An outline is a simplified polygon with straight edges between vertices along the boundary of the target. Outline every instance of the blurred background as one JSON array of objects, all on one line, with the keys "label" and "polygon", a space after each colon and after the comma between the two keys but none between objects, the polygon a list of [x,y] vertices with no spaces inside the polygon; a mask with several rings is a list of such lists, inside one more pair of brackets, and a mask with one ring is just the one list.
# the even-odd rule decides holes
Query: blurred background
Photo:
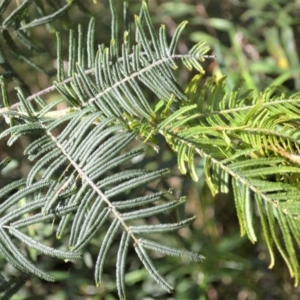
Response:
[{"label": "blurred background", "polygon": [[[128,299],[183,299],[236,299],[240,300],[269,299],[299,299],[300,287],[294,287],[285,264],[277,253],[275,266],[271,271],[268,267],[270,262],[267,250],[261,238],[254,246],[246,237],[241,237],[233,200],[231,194],[212,197],[204,179],[201,158],[198,163],[199,182],[195,183],[188,177],[180,174],[176,165],[176,158],[164,142],[160,140],[161,156],[151,149],[147,149],[145,159],[134,166],[153,170],[159,168],[171,167],[171,175],[158,182],[151,184],[146,190],[153,191],[157,189],[167,190],[172,187],[174,197],[187,196],[187,205],[168,215],[157,216],[160,222],[176,221],[192,215],[197,217],[192,226],[173,234],[154,237],[165,243],[198,252],[206,257],[203,263],[196,263],[186,260],[160,256],[153,252],[154,263],[162,274],[176,286],[173,294],[167,294],[152,280],[136,258],[133,249],[129,249],[126,280]],[[287,95],[300,91],[300,69],[299,65],[300,35],[300,0],[185,0],[177,1],[149,0],[148,3],[152,18],[158,29],[161,23],[166,24],[168,35],[172,36],[177,25],[184,20],[189,21],[178,46],[178,53],[185,53],[197,42],[205,40],[216,57],[203,63],[207,78],[214,75],[218,78],[227,76],[226,86],[229,92],[239,80],[243,79],[245,88],[253,90],[254,95],[271,86],[279,92]],[[108,0],[88,1],[81,0],[63,17],[63,21],[56,21],[47,26],[35,27],[31,33],[31,37],[42,50],[38,56],[15,39],[20,51],[27,57],[50,72],[46,74],[37,71],[12,55],[5,47],[5,41],[0,39],[0,44],[8,60],[20,79],[18,83],[8,78],[7,82],[10,99],[16,99],[14,90],[15,84],[21,84],[26,94],[34,93],[51,85],[54,78],[50,73],[56,66],[56,53],[55,30],[61,31],[66,61],[68,56],[68,29],[76,29],[79,22],[86,31],[91,14],[96,16],[96,44],[104,43],[109,45],[111,16],[109,9]],[[52,270],[58,281],[54,283],[48,283],[36,278],[27,280],[25,284],[12,299],[47,299],[51,300],[76,299],[102,299],[109,300],[118,299],[115,289],[115,255],[111,255],[105,266],[105,279],[99,288],[95,287],[93,276],[94,265],[104,233],[99,233],[85,253],[81,262],[65,263],[24,249],[38,265],[47,270]],[[23,149],[31,140],[25,136],[8,149],[5,139],[0,141],[0,159],[10,156],[14,161],[5,169],[0,178],[0,187],[27,174],[30,168],[30,163],[23,155]],[[52,245],[67,243],[67,239],[58,242],[54,240],[51,224],[34,229]],[[184,89],[194,74],[180,67],[176,74]],[[6,279],[17,277],[19,273],[0,259],[0,266]],[[138,14],[141,1],[128,0],[131,14]],[[122,21],[123,1],[116,0],[117,10]],[[18,1],[13,2],[3,14],[8,16]],[[54,93],[45,96],[48,102],[59,96]],[[37,13],[34,7],[30,8],[30,18],[34,19]],[[6,127],[4,120],[0,118],[0,131]],[[259,222],[256,226],[257,235],[261,231]],[[46,11],[51,12],[52,8],[50,1]],[[118,253],[116,244],[111,253]],[[63,5],[65,1],[54,1]],[[150,219],[149,222],[158,222]]]}]

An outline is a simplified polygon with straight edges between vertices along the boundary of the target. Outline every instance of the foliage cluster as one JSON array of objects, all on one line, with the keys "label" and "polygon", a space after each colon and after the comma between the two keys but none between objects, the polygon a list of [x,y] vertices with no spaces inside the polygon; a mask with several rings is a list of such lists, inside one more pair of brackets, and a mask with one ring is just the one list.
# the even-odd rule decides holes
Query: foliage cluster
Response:
[{"label": "foliage cluster", "polygon": [[[271,87],[259,92],[263,87],[282,83],[290,76],[295,90],[299,87],[297,50],[294,41],[292,5],[267,4],[258,8],[263,12],[283,12],[271,28],[267,30],[268,14],[260,19],[264,37],[269,38],[264,49],[255,48],[260,38],[250,40],[250,32],[258,30],[250,18],[256,18],[257,4],[254,0],[242,16],[241,22],[249,22],[253,25],[246,31],[221,18],[193,18],[194,11],[188,1],[177,3],[182,8],[171,12],[172,1],[164,3],[158,8],[167,10],[169,17],[181,18],[184,13],[194,27],[202,23],[213,33],[209,36],[199,32],[190,32],[191,40],[206,39],[217,56],[211,78],[204,77],[203,64],[209,62],[208,70],[213,63],[208,48],[202,41],[193,46],[181,43],[180,35],[188,22],[184,21],[173,31],[172,39],[168,39],[165,24],[158,27],[153,23],[146,3],[141,1],[139,15],[131,17],[126,2],[121,11],[114,1],[108,1],[112,15],[109,48],[101,43],[95,53],[98,29],[93,17],[85,27],[69,31],[67,56],[63,50],[65,37],[51,26],[73,9],[89,14],[88,8],[79,1],[53,3],[53,9],[39,1],[25,0],[15,8],[9,7],[10,1],[3,0],[0,5],[2,39],[7,47],[0,47],[2,74],[1,82],[3,106],[0,113],[8,125],[0,135],[11,148],[21,140],[24,145],[24,154],[31,163],[22,178],[4,185],[0,191],[1,205],[0,251],[5,260],[20,271],[50,281],[63,275],[82,282],[79,271],[73,276],[66,272],[57,273],[39,253],[65,260],[72,269],[81,268],[74,260],[83,259],[87,268],[93,268],[98,293],[113,298],[115,288],[120,299],[125,299],[126,286],[142,280],[148,273],[163,288],[155,296],[159,297],[173,290],[173,282],[188,274],[197,275],[200,289],[188,279],[180,281],[176,297],[195,298],[201,289],[209,295],[209,290],[215,291],[211,283],[225,274],[232,281],[242,282],[239,278],[246,261],[228,253],[246,241],[233,234],[213,247],[211,237],[218,237],[217,225],[205,216],[211,207],[212,197],[234,204],[241,235],[267,248],[271,268],[275,263],[276,250],[280,254],[297,286],[299,282],[299,264],[297,252],[300,242],[298,213],[299,177],[299,95]],[[56,33],[57,75],[51,86],[34,93],[34,88],[12,63],[19,61],[50,78],[54,71],[46,69],[46,58],[39,63],[32,52],[45,53],[34,38],[40,27]],[[183,205],[186,201],[179,188],[191,183],[189,177],[196,182],[189,194],[201,200],[194,212],[202,217],[202,234],[191,225],[195,218],[186,214]],[[158,264],[149,257],[148,250],[155,257],[165,256],[182,257],[183,271],[171,270],[176,260],[161,259],[170,263]],[[2,276],[1,288],[6,299],[27,279],[6,281]],[[128,297],[143,297],[147,290],[154,290],[153,283],[146,280],[138,295],[129,291]],[[181,250],[177,248],[178,241],[185,247],[187,234],[192,235],[193,249]],[[263,291],[255,290],[250,283],[243,282],[251,299]],[[227,46],[216,39],[219,30],[228,32]],[[9,172],[10,160],[5,158],[1,165],[3,177]],[[236,62],[246,83],[238,80],[235,68],[227,69]],[[110,270],[114,264],[116,272],[116,284],[108,285],[112,280]],[[13,100],[11,79],[15,79],[17,100]],[[257,50],[270,53],[253,61]],[[122,10],[124,31],[119,32]],[[165,233],[178,230],[180,235],[172,236]],[[193,75],[182,85],[188,71]],[[272,51],[282,42],[279,54]],[[172,223],[165,213],[171,210]],[[290,22],[279,22],[288,15]],[[27,46],[28,55],[20,51]],[[170,170],[172,175],[169,180],[165,179]],[[208,7],[200,3],[196,9]],[[110,259],[109,253],[114,253],[115,258]],[[203,271],[197,273],[198,264]],[[214,264],[217,272],[210,269]]]}]

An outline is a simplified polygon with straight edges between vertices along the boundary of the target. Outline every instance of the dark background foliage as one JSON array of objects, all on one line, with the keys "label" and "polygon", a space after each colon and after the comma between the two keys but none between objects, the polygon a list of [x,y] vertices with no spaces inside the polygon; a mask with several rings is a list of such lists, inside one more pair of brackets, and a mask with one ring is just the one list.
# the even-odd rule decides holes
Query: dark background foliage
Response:
[{"label": "dark background foliage", "polygon": [[[133,250],[129,250],[126,279],[128,299],[298,299],[299,287],[295,287],[281,258],[277,255],[276,265],[272,270],[268,269],[269,259],[265,245],[260,242],[254,245],[245,237],[241,237],[232,196],[220,194],[213,198],[204,181],[201,159],[198,163],[199,182],[195,183],[187,176],[181,175],[176,166],[176,159],[162,139],[160,155],[149,149],[145,160],[138,163],[138,167],[152,169],[168,167],[172,169],[172,176],[165,177],[163,181],[149,186],[149,190],[173,188],[175,196],[187,195],[187,204],[169,216],[163,215],[158,217],[161,222],[170,218],[174,221],[180,215],[196,215],[196,220],[190,228],[179,231],[179,235],[157,236],[170,244],[202,253],[207,259],[202,263],[193,263],[187,260],[156,256],[154,262],[160,271],[169,281],[175,283],[175,293],[169,295],[156,285],[139,263],[134,258]],[[217,57],[204,63],[207,76],[215,75],[219,77],[226,74],[228,90],[242,77],[247,88],[251,88],[257,93],[271,85],[276,86],[279,91],[288,93],[299,91],[300,86],[299,49],[299,15],[300,3],[295,0],[247,0],[243,1],[233,0],[192,0],[176,1],[152,0],[147,2],[153,19],[158,28],[164,22],[171,37],[177,24],[184,20],[190,21],[178,46],[179,53],[185,53],[195,42],[206,40]],[[115,263],[114,259],[117,249],[113,249],[105,268],[105,279],[99,288],[95,287],[93,276],[93,265],[104,233],[98,235],[83,255],[83,260],[72,263],[65,263],[25,249],[38,265],[47,270],[51,270],[58,280],[54,283],[48,283],[36,278],[28,280],[13,299],[82,299],[103,299],[110,300],[118,298],[115,289]],[[91,1],[77,1],[83,6],[87,14],[74,5],[62,21],[55,21],[49,26],[40,26],[32,29],[32,37],[43,50],[39,55],[18,44],[20,51],[48,70],[53,70],[56,66],[56,47],[54,30],[59,30],[62,35],[64,53],[67,60],[68,43],[68,29],[72,28],[76,29],[80,22],[86,31],[90,15],[96,15],[96,42],[108,44],[110,37],[110,14],[108,0],[95,2]],[[30,162],[22,157],[22,150],[29,141],[25,136],[10,148],[6,147],[6,140],[0,140],[0,160],[10,155],[13,159],[12,169],[6,169],[0,178],[0,187],[14,179],[23,177],[28,173]],[[8,51],[6,55],[22,81],[25,92],[34,93],[51,85],[54,77],[40,73],[10,55]],[[2,260],[0,261],[3,274],[7,279],[19,276],[18,272]],[[54,237],[50,224],[38,229],[40,234],[51,241]],[[177,75],[184,86],[191,77],[185,70],[180,68]],[[141,1],[128,0],[132,14],[138,13]],[[15,81],[7,80],[10,95],[13,100]],[[122,14],[122,1],[116,1],[120,18]],[[58,96],[52,93],[46,96],[48,102]],[[0,131],[5,127],[5,121],[0,119]],[[9,13],[15,5],[14,1],[5,13]],[[5,41],[0,40],[1,46],[5,52]],[[37,12],[33,9],[29,12],[34,16]],[[156,223],[155,218],[148,221]],[[257,224],[258,233],[260,224]]]}]

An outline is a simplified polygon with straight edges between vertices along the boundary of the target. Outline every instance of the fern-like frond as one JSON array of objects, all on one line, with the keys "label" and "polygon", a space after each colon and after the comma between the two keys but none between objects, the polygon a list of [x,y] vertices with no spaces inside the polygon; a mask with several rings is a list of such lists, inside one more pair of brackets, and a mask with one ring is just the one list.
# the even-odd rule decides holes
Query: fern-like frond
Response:
[{"label": "fern-like frond", "polygon": [[[100,248],[95,270],[95,283],[100,284],[106,256],[120,229],[127,233],[133,243],[137,245],[139,241],[137,234],[142,233],[163,232],[175,230],[188,225],[193,219],[186,220],[173,225],[167,224],[156,227],[151,226],[138,229],[130,226],[130,220],[141,219],[170,210],[184,203],[185,199],[176,200],[144,208],[140,207],[160,200],[162,192],[131,199],[128,192],[140,186],[144,186],[168,172],[168,170],[149,171],[136,169],[128,170],[122,170],[122,166],[144,152],[140,149],[125,151],[128,144],[138,136],[136,132],[128,133],[121,120],[112,117],[104,119],[102,112],[98,112],[88,107],[71,113],[72,118],[63,118],[60,122],[52,119],[36,118],[36,122],[45,134],[27,147],[26,153],[37,160],[28,177],[27,184],[33,191],[41,188],[44,182],[48,189],[44,196],[39,194],[37,200],[20,209],[17,209],[11,217],[5,217],[5,222],[10,221],[10,233],[28,245],[42,251],[47,254],[66,259],[78,258],[78,252],[82,252],[84,248],[96,235],[101,227],[107,222],[111,223]],[[63,215],[58,232],[59,238],[67,226],[71,222],[70,246],[71,252],[57,251],[36,242],[21,232],[19,228],[40,222],[44,222]],[[41,213],[15,221],[24,213],[41,207]],[[159,279],[148,255],[146,267],[154,278]],[[124,269],[125,255],[122,248],[119,256],[117,270]],[[9,205],[13,204],[21,197],[16,194],[7,200]],[[52,131],[64,124],[64,129],[55,137]],[[61,178],[57,181],[48,182],[55,173]],[[17,128],[18,132],[28,127],[26,123]],[[170,285],[163,284],[162,286],[170,291]],[[118,280],[123,281],[122,275],[118,273]],[[74,217],[67,213],[76,211]],[[3,135],[13,132],[10,128]],[[119,292],[125,293],[119,284]],[[144,259],[146,254],[138,255]],[[25,190],[21,196],[27,196]],[[120,213],[118,209],[128,211]],[[36,133],[33,130],[27,133]],[[165,283],[164,279],[158,282]],[[120,246],[124,247],[123,242]]]},{"label": "fern-like frond", "polygon": [[[148,208],[137,210],[127,213],[120,214],[111,198],[126,191],[147,183],[161,176],[166,171],[146,172],[144,170],[122,171],[106,178],[102,180],[99,180],[101,176],[111,169],[140,154],[140,151],[132,151],[121,155],[117,154],[131,141],[134,136],[123,131],[121,127],[117,126],[109,127],[108,132],[101,122],[104,122],[106,126],[110,125],[108,121],[96,121],[96,116],[94,112],[85,117],[81,114],[82,119],[77,118],[73,119],[60,135],[55,139],[49,130],[43,125],[49,137],[53,141],[63,154],[71,163],[82,179],[82,185],[77,194],[71,197],[70,202],[74,204],[82,198],[77,196],[86,194],[85,200],[80,203],[78,212],[75,216],[71,232],[71,246],[73,250],[77,251],[83,248],[93,237],[108,217],[110,213],[114,214],[115,218],[110,227],[102,244],[96,265],[95,277],[98,285],[101,281],[101,277],[105,258],[118,228],[122,226],[125,231],[129,232],[132,239],[137,243],[138,241],[134,234],[130,230],[127,223],[130,220],[154,215],[178,206],[183,201],[175,201]],[[86,159],[79,155],[81,152],[74,145],[87,145],[89,141],[103,141],[105,136],[106,141],[99,146],[97,150],[93,153],[93,160]],[[139,203],[134,199],[129,199],[123,202],[128,208],[132,208],[137,205],[144,205],[147,201],[140,201]],[[145,200],[153,202],[158,197],[145,197]],[[89,134],[83,135],[82,129],[89,130]],[[67,138],[67,142],[64,143],[61,137]],[[101,131],[94,129],[98,126],[101,127]],[[79,126],[75,126],[75,119],[77,120]],[[178,228],[188,224],[186,221],[185,224],[181,224]],[[108,210],[103,208],[104,205],[108,206]],[[87,192],[91,189],[94,192]],[[101,118],[101,113],[97,116]],[[70,130],[75,127],[75,131]],[[107,136],[107,131],[111,136]]]},{"label": "fern-like frond", "polygon": [[[202,261],[202,255],[176,249],[145,239],[140,239],[138,235],[176,230],[190,224],[193,218],[169,224],[133,226],[131,221],[145,218],[174,209],[185,202],[185,197],[167,202],[161,200],[162,192],[132,196],[131,191],[143,187],[170,171],[166,169],[151,171],[127,168],[129,164],[144,153],[143,149],[128,150],[128,146],[133,140],[140,139],[158,151],[157,141],[152,137],[159,133],[164,135],[174,150],[179,152],[179,167],[185,173],[185,162],[188,161],[188,168],[196,179],[193,157],[201,144],[205,145],[205,150],[210,151],[213,158],[227,158],[221,150],[232,149],[224,131],[200,127],[202,123],[188,131],[187,124],[194,124],[199,116],[193,115],[198,106],[190,101],[188,93],[182,89],[173,73],[177,66],[176,62],[181,61],[189,70],[194,69],[203,72],[200,62],[204,60],[208,49],[202,42],[194,46],[188,54],[178,55],[176,51],[178,40],[187,22],[183,22],[178,26],[170,43],[167,42],[165,26],[161,26],[157,35],[151,20],[146,3],[143,1],[140,15],[135,17],[136,40],[131,48],[129,37],[129,27],[125,28],[122,47],[118,41],[118,24],[114,1],[109,1],[113,16],[112,25],[112,37],[109,47],[99,46],[96,55],[93,50],[95,19],[90,20],[85,48],[83,28],[79,26],[76,40],[74,31],[70,31],[69,44],[69,69],[65,75],[61,36],[57,33],[57,81],[43,93],[56,90],[68,104],[69,108],[56,114],[52,110],[59,101],[48,104],[36,94],[26,98],[18,88],[17,94],[20,102],[12,106],[7,102],[0,113],[10,120],[19,120],[17,124],[2,132],[0,138],[10,135],[9,146],[24,134],[37,137],[25,150],[25,154],[34,162],[28,175],[25,187],[4,201],[0,207],[2,212],[17,204],[21,197],[28,197],[34,193],[34,200],[3,217],[3,225],[11,230],[7,233],[2,229],[0,237],[11,246],[12,252],[4,247],[1,251],[7,259],[19,268],[48,280],[53,280],[27,261],[26,257],[19,254],[10,237],[9,233],[29,246],[50,255],[66,259],[77,258],[87,244],[95,237],[105,224],[110,224],[100,248],[95,270],[96,285],[101,283],[104,263],[112,245],[119,236],[119,231],[123,232],[117,256],[117,286],[120,297],[125,298],[124,277],[127,249],[131,243],[135,248],[137,255],[151,275],[169,293],[173,288],[159,273],[146,252],[146,248],[173,256],[187,256],[196,261]],[[26,226],[59,218],[57,233],[58,238],[70,229],[69,251],[56,250],[35,241],[25,233]],[[29,28],[50,22],[59,14],[66,12],[75,1],[72,1],[55,14],[41,17],[22,26],[19,31],[26,33]],[[26,1],[5,22],[10,25],[18,20],[19,13],[26,13],[31,1]],[[158,98],[152,102],[147,99],[145,86]],[[193,146],[194,136],[213,136],[214,141],[207,137]],[[3,84],[2,93],[5,99],[7,93]],[[17,182],[16,188],[25,182]],[[27,216],[32,210],[34,215]]]},{"label": "fern-like frond", "polygon": [[[145,95],[144,85],[156,94],[158,98],[168,101],[171,94],[175,97],[174,103],[188,99],[173,75],[173,69],[177,67],[174,60],[181,60],[189,69],[193,67],[200,71],[204,71],[198,61],[202,61],[206,56],[208,48],[201,43],[194,47],[189,54],[183,55],[174,54],[181,33],[187,22],[183,22],[176,31],[170,44],[166,44],[165,31],[160,29],[159,35],[156,34],[145,1],[143,3],[140,15],[135,17],[136,30],[138,38],[135,45],[130,50],[127,38],[128,31],[124,31],[124,40],[121,50],[117,41],[118,31],[117,19],[114,10],[115,3],[110,1],[113,14],[112,27],[112,39],[110,45],[107,49],[104,45],[99,46],[96,56],[92,49],[95,21],[91,19],[89,26],[86,48],[88,53],[83,53],[82,29],[79,29],[77,42],[74,32],[70,30],[69,49],[69,66],[68,75],[73,77],[65,79],[66,75],[62,69],[63,59],[61,55],[61,41],[58,33],[58,74],[57,81],[53,86],[72,107],[82,107],[91,106],[101,110],[105,117],[113,117],[124,118],[124,114],[139,118],[145,118],[149,120],[156,116]],[[87,55],[87,64],[90,69],[85,71],[86,60]],[[145,22],[141,22],[140,18],[145,19]],[[95,78],[90,75],[93,71]],[[75,63],[75,57],[77,57],[77,63]]]},{"label": "fern-like frond", "polygon": [[[51,87],[26,98],[21,89],[17,88],[18,103],[11,106],[3,77],[0,78],[4,108],[0,112],[10,126],[0,134],[0,139],[9,135],[8,146],[25,134],[34,138],[24,151],[33,165],[26,179],[13,182],[0,190],[1,203],[0,208],[0,251],[6,260],[22,271],[49,280],[55,279],[36,267],[16,246],[15,240],[19,240],[29,246],[49,255],[64,259],[77,259],[87,246],[108,223],[108,229],[104,235],[95,267],[95,279],[97,286],[101,283],[105,262],[114,242],[119,244],[116,262],[117,289],[120,299],[126,299],[124,280],[128,248],[132,245],[139,259],[153,278],[169,293],[172,289],[171,284],[161,275],[148,256],[147,249],[176,257],[186,256],[197,263],[204,258],[199,254],[173,248],[139,236],[176,230],[189,225],[194,218],[178,221],[173,224],[137,225],[134,221],[164,213],[183,204],[186,198],[164,202],[162,196],[171,192],[144,193],[140,190],[167,173],[168,169],[152,171],[128,167],[138,158],[144,155],[144,149],[132,148],[131,142],[139,140],[159,151],[158,136],[163,136],[172,150],[177,153],[178,168],[184,174],[189,173],[194,180],[198,181],[197,162],[202,159],[207,183],[214,195],[220,192],[227,193],[232,190],[242,235],[246,234],[253,243],[260,239],[255,220],[259,218],[271,260],[270,267],[275,263],[275,248],[280,252],[297,284],[300,278],[298,261],[294,245],[300,246],[299,221],[300,156],[299,129],[300,113],[299,94],[288,98],[284,95],[272,96],[271,88],[254,97],[250,91],[243,91],[239,82],[229,94],[225,87],[225,78],[211,78],[205,84],[201,84],[203,70],[201,63],[207,56],[208,49],[204,43],[198,43],[186,54],[176,54],[177,45],[181,34],[188,22],[181,22],[169,43],[164,25],[156,32],[150,17],[146,2],[143,0],[140,13],[134,17],[135,33],[129,25],[127,3],[124,4],[124,27],[122,44],[120,39],[116,4],[111,0],[109,4],[112,14],[110,45],[100,45],[94,52],[95,18],[90,19],[87,34],[79,24],[77,32],[70,30],[69,39],[68,67],[66,71],[61,36],[57,32],[57,78]],[[31,50],[42,51],[30,39],[29,29],[51,22],[67,12],[78,1],[69,1],[62,7],[55,3],[56,12],[48,14],[41,0],[36,2],[41,16],[32,20],[29,8],[33,1],[25,0],[3,20],[1,34],[10,52],[23,62],[40,71],[48,72],[20,53],[17,40]],[[49,221],[59,220],[56,234],[58,238],[69,231],[69,251],[53,249],[26,234],[26,226]],[[199,72],[184,91],[174,74],[179,61],[189,70],[195,69]],[[55,90],[61,97],[55,101],[47,104],[40,96]],[[0,47],[0,59],[6,73],[14,73],[13,69],[6,59],[4,51]],[[68,107],[61,111],[54,111],[59,101],[66,101]],[[9,1],[3,0],[0,5],[0,14],[6,11]],[[0,163],[0,169],[6,166],[9,160]],[[20,205],[20,199],[25,199],[26,204]],[[153,98],[149,100],[149,91]]]},{"label": "fern-like frond", "polygon": [[[295,277],[296,285],[299,281],[299,266],[294,249],[293,238],[298,244],[299,240],[298,234],[294,230],[298,225],[297,211],[299,190],[299,143],[298,132],[300,107],[298,97],[283,100],[279,97],[270,97],[269,91],[264,92],[256,98],[249,98],[249,93],[241,93],[237,87],[231,94],[225,92],[224,79],[217,81],[213,78],[208,81],[197,97],[194,95],[198,93],[196,86],[201,77],[197,76],[186,91],[196,103],[182,108],[175,113],[162,120],[154,132],[162,134],[170,145],[178,154],[178,167],[182,173],[189,172],[194,180],[198,179],[195,169],[195,156],[200,155],[205,161],[204,168],[207,182],[214,195],[219,192],[227,193],[232,185],[242,235],[246,233],[252,242],[256,242],[257,238],[254,227],[254,217],[258,214],[261,219],[264,234],[271,256],[271,267],[274,263],[273,242],[285,260],[290,270],[291,276]],[[278,237],[278,229],[281,233],[282,239]]]}]

